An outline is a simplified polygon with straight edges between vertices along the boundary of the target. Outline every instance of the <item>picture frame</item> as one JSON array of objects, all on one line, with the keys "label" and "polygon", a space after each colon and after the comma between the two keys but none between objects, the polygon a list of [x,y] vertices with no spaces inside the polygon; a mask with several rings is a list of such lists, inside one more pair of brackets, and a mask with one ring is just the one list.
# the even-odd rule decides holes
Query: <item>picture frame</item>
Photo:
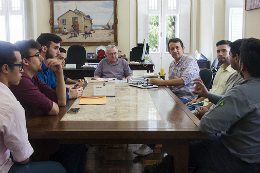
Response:
[{"label": "picture frame", "polygon": [[87,53],[87,58],[91,58],[94,59],[95,57],[95,53]]},{"label": "picture frame", "polygon": [[260,0],[245,0],[245,10],[248,10],[246,11],[251,10],[255,9],[260,8]]},{"label": "picture frame", "polygon": [[112,43],[116,45],[118,44],[117,35],[117,0],[68,0],[64,1],[58,0],[49,0],[50,4],[50,20],[51,32],[61,37],[62,39],[61,45],[80,45],[84,46],[93,45],[108,45]]}]

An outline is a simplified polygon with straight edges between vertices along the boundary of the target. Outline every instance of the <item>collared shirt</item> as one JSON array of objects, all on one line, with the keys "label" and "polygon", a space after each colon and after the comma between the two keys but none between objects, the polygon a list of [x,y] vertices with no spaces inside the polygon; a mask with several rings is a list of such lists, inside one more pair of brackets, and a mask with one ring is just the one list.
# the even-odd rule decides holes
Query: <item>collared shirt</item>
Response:
[{"label": "collared shirt", "polygon": [[13,94],[7,86],[0,82],[0,93],[1,97],[0,102],[0,173],[7,173],[13,164],[12,160],[10,158],[10,151],[15,161],[21,162],[25,160],[30,157],[33,152],[33,149],[31,145],[28,140],[28,135],[26,127],[25,115],[24,110]]},{"label": "collared shirt", "polygon": [[56,91],[55,91],[48,86],[48,85],[44,83],[39,79],[37,75],[35,75],[31,78],[24,72],[22,72],[22,78],[20,81],[19,85],[13,85],[9,87],[14,94],[25,110],[26,117],[30,116],[32,115],[34,111],[38,109],[47,114],[51,110],[53,106],[53,102],[58,102],[58,99],[56,95]]},{"label": "collared shirt", "polygon": [[[237,71],[233,69],[230,65],[225,69],[223,67],[223,63],[218,70],[213,81],[212,87],[209,92],[216,94],[220,94],[222,93],[227,81],[231,74],[235,73]],[[204,99],[204,105],[202,106],[206,106],[210,103],[208,99]]]},{"label": "collared shirt", "polygon": [[250,163],[260,163],[260,94],[259,90],[260,82],[260,78],[254,78],[252,77],[247,80],[239,85],[237,85],[227,92],[227,94],[221,99],[220,99],[215,108],[208,111],[202,118],[199,125],[200,130],[203,132],[212,134],[221,132],[222,131],[226,131],[226,134],[222,133],[221,137],[221,141],[230,152],[232,154],[244,161]]},{"label": "collared shirt", "polygon": [[107,58],[103,58],[99,63],[94,73],[94,76],[98,76],[102,78],[113,78],[122,79],[132,75],[132,72],[126,60],[119,58],[115,65],[110,64]]},{"label": "collared shirt", "polygon": [[[209,101],[215,104],[220,100],[223,96],[224,95],[232,88],[237,85],[245,81],[243,77],[241,76],[239,72],[234,72],[236,73],[231,74],[227,81],[222,93],[221,94],[221,95],[211,93],[210,92]],[[216,107],[214,106],[210,107],[212,108]]]},{"label": "collared shirt", "polygon": [[[46,66],[42,60],[42,71],[37,73],[37,75],[39,78],[40,79],[45,83],[51,88],[54,90],[56,90],[57,85],[55,73],[54,71],[46,67]],[[69,97],[69,96],[67,92],[66,91],[66,98],[68,101]],[[65,77],[64,75],[64,79],[65,81]],[[65,90],[67,91],[67,89]]]},{"label": "collared shirt", "polygon": [[171,89],[172,91],[177,97],[186,99],[190,101],[196,99],[198,95],[191,93],[195,90],[195,86],[196,85],[192,84],[194,78],[200,78],[199,71],[199,67],[196,60],[193,57],[183,54],[183,56],[182,56],[177,64],[173,63],[175,62],[175,60],[170,64],[169,69],[169,80],[173,79],[177,79],[179,78],[183,79],[184,83],[184,85],[176,86],[171,86]]}]

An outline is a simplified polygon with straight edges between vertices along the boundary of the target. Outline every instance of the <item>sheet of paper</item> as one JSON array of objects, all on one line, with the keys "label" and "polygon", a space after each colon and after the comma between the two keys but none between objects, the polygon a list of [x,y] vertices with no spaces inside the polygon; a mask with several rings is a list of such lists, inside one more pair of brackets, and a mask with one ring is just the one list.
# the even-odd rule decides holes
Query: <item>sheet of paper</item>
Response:
[{"label": "sheet of paper", "polygon": [[82,96],[79,103],[81,105],[100,105],[107,104],[106,96],[98,97],[86,97]]}]

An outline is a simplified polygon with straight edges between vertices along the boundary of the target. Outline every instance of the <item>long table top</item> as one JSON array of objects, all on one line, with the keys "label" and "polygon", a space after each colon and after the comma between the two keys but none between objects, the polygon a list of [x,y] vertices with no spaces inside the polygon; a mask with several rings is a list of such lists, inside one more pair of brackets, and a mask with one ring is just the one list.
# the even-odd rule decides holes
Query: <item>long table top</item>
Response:
[{"label": "long table top", "polygon": [[[128,138],[130,140],[161,139],[184,138],[205,138],[206,135],[200,132],[198,126],[199,121],[173,93],[166,87],[160,87],[157,89],[148,89],[147,91],[150,95],[155,107],[159,114],[159,118],[154,120],[154,117],[146,117],[140,120],[127,120],[123,121],[119,119],[106,120],[82,121],[60,121],[69,109],[73,103],[78,101],[80,99],[69,100],[66,106],[60,108],[59,115],[55,116],[44,115],[40,113],[31,118],[27,118],[27,126],[29,138],[34,139],[81,139],[85,138],[89,140],[93,139],[97,140],[101,138],[111,139],[115,138],[120,139]],[[87,114],[91,114],[94,118],[97,114],[106,114],[107,110],[102,108],[102,105],[94,105],[84,105]],[[142,107],[146,106],[146,103],[141,103],[136,100],[138,107],[135,107],[135,110],[132,115],[133,117],[139,111],[146,111]],[[123,110],[114,105],[114,113],[121,114],[122,116],[127,113],[130,115],[127,109]],[[134,88],[134,89],[131,93],[135,98],[142,97],[140,93],[143,89]],[[120,106],[120,98],[115,97],[108,98],[108,102],[116,99],[114,103]],[[133,87],[129,86],[129,93],[127,87],[125,92],[129,94]],[[148,115],[153,113],[147,109]],[[102,133],[110,133],[109,137]],[[123,136],[119,135],[123,133]],[[105,106],[109,106],[109,104]]]},{"label": "long table top", "polygon": [[[116,85],[116,97],[107,98],[107,105],[77,105],[80,99],[68,100],[66,107],[61,107],[58,116],[43,115],[42,113],[37,113],[32,117],[27,119],[27,127],[29,139],[40,140],[57,140],[61,143],[74,143],[107,144],[112,143],[117,144],[138,143],[136,144],[145,143],[159,143],[168,148],[169,154],[173,154],[176,159],[174,159],[175,172],[187,172],[188,166],[188,145],[190,139],[208,138],[208,135],[200,132],[198,127],[199,121],[175,95],[171,91],[169,88],[161,86],[154,89],[141,89],[123,85],[120,89]],[[74,120],[67,116],[67,112],[71,106],[81,107],[80,116],[86,114],[87,119],[81,118],[77,119],[77,113]],[[88,85],[85,89],[84,94],[88,93]],[[125,100],[131,100],[136,103],[130,103]],[[122,90],[126,95],[122,97]],[[125,116],[130,118],[121,118]],[[113,112],[108,113],[109,110]],[[92,119],[88,118],[95,117]]]}]

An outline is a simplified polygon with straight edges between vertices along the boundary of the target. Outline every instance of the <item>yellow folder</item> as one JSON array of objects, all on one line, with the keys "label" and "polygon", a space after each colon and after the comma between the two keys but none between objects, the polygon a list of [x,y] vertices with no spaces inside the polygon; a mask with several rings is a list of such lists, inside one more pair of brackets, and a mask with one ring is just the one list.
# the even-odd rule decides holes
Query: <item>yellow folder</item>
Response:
[{"label": "yellow folder", "polygon": [[79,103],[81,105],[98,105],[107,104],[106,97],[107,96],[97,97],[86,97],[82,96]]}]

